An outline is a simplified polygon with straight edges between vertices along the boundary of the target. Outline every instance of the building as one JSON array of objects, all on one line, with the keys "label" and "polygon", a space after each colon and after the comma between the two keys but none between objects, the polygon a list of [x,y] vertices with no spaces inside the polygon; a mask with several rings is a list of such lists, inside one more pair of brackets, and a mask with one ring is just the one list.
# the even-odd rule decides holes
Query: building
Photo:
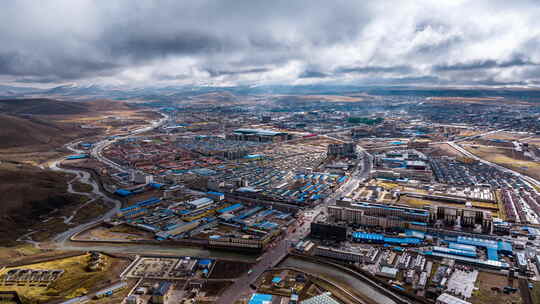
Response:
[{"label": "building", "polygon": [[140,298],[138,296],[134,295],[131,295],[126,298],[126,304],[141,304],[142,302]]},{"label": "building", "polygon": [[288,140],[293,138],[290,134],[283,132],[279,132],[261,129],[244,129],[240,129],[234,130],[232,134],[225,135],[227,140],[244,141],[267,142],[278,142]]},{"label": "building", "polygon": [[356,144],[351,142],[352,143],[334,144],[329,144],[327,148],[327,155],[330,157],[348,157],[355,158],[357,154],[356,151]]},{"label": "building", "polygon": [[386,229],[408,229],[426,230],[429,219],[429,212],[422,209],[403,207],[389,206],[381,204],[362,202],[353,202],[349,200],[341,200],[336,202],[336,206],[330,206],[327,208],[329,219],[334,222],[344,222],[348,224],[358,224],[364,226],[378,227]]},{"label": "building", "polygon": [[166,233],[169,235],[173,236],[178,235],[193,229],[197,227],[200,223],[200,221],[199,220],[195,220],[190,222],[185,223],[183,222],[172,226],[167,228]]},{"label": "building", "polygon": [[337,241],[339,242],[347,240],[347,227],[333,224],[329,224],[320,222],[312,222],[311,225],[310,237],[322,240]]},{"label": "building", "polygon": [[447,225],[456,225],[459,217],[461,226],[466,227],[475,227],[476,225],[480,225],[483,232],[491,233],[493,228],[493,219],[490,212],[478,209],[465,207],[440,206],[432,205],[430,207],[431,221],[442,220]]},{"label": "building", "polygon": [[302,301],[301,300],[300,304],[339,304],[341,303],[337,301],[331,297],[331,293],[330,292],[326,292],[322,294]]},{"label": "building", "polygon": [[447,293],[442,293],[436,300],[436,304],[471,304],[470,302],[466,301],[451,295]]},{"label": "building", "polygon": [[100,291],[95,294],[94,297],[98,299],[110,296],[119,291],[127,287],[127,283],[125,282],[120,282],[116,284],[115,284],[110,287]]},{"label": "building", "polygon": [[188,208],[193,210],[200,209],[207,207],[213,204],[214,202],[213,200],[209,198],[204,197],[202,198],[187,202],[186,205]]},{"label": "building", "polygon": [[516,255],[516,263],[520,271],[520,272],[524,272],[527,270],[528,264],[527,259],[524,252],[518,252],[514,255]]},{"label": "building", "polygon": [[131,172],[131,182],[138,184],[148,184],[153,182],[153,176],[139,171],[134,170],[134,171]]},{"label": "building", "polygon": [[356,252],[348,251],[327,247],[317,246],[314,251],[314,255],[319,256],[327,257],[335,259],[342,260],[350,262],[358,263],[362,262],[366,260],[366,256],[364,252]]},{"label": "building", "polygon": [[273,296],[268,294],[264,294],[254,293],[251,297],[248,303],[249,304],[268,304],[272,303],[273,297]]},{"label": "building", "polygon": [[365,128],[355,128],[351,130],[351,137],[356,139],[357,138],[362,138],[371,136],[373,133],[371,129]]},{"label": "building", "polygon": [[220,201],[224,200],[225,196],[224,193],[220,192],[211,191],[207,192],[207,196],[212,199],[216,201]]},{"label": "building", "polygon": [[180,260],[175,267],[174,267],[172,272],[174,272],[175,276],[186,276],[191,274],[195,272],[197,264],[197,260],[187,257],[185,258]]},{"label": "building", "polygon": [[380,270],[375,274],[386,278],[394,279],[396,278],[399,271],[397,268],[390,267],[386,266],[384,266],[380,268]]},{"label": "building", "polygon": [[151,298],[152,304],[165,304],[169,303],[169,296],[172,291],[173,286],[171,282],[161,282],[158,286],[154,291]]}]

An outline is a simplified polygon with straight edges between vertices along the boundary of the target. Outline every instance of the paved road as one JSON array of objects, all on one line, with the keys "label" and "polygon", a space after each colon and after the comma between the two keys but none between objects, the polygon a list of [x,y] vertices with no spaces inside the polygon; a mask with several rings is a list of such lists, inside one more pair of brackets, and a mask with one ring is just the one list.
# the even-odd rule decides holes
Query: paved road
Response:
[{"label": "paved road", "polygon": [[[64,244],[71,236],[84,230],[104,220],[112,218],[118,212],[121,207],[121,202],[111,198],[100,190],[99,185],[93,180],[88,172],[81,170],[61,168],[59,165],[62,160],[56,160],[49,165],[50,169],[67,173],[75,174],[76,178],[69,183],[68,188],[68,192],[81,195],[86,195],[93,201],[100,199],[114,206],[106,213],[91,221],[70,229],[57,235],[53,239],[61,249],[70,248]],[[169,118],[166,114],[159,113],[164,117],[158,121],[151,122],[149,126],[134,130],[126,134],[118,136],[113,140],[106,139],[96,143],[90,154],[100,161],[125,173],[126,169],[102,156],[103,149],[117,140],[143,133],[157,128],[166,123]],[[91,186],[93,190],[89,193],[81,193],[74,190],[72,184],[75,180]],[[81,141],[68,143],[65,147],[76,153],[85,153],[81,150],[74,147]]]},{"label": "paved road", "polygon": [[103,150],[107,147],[111,145],[119,140],[124,139],[143,133],[147,132],[160,127],[166,123],[169,119],[169,116],[165,114],[160,112],[163,117],[158,121],[153,121],[150,126],[149,126],[134,130],[126,134],[116,136],[111,139],[106,139],[94,144],[90,154],[99,161],[106,164],[111,167],[121,172],[128,172],[129,170],[103,156]]},{"label": "paved road", "polygon": [[446,142],[452,147],[468,157],[469,157],[487,165],[494,167],[504,172],[510,173],[521,178],[527,182],[533,184],[537,186],[540,186],[540,181],[537,180],[529,176],[522,174],[518,172],[502,166],[483,159],[470,152],[463,148],[455,142]]},{"label": "paved road", "polygon": [[234,284],[229,287],[218,299],[217,304],[231,304],[238,300],[244,296],[247,296],[253,292],[250,286],[264,271],[274,266],[283,258],[288,254],[289,243],[285,238],[275,243],[274,247],[268,250],[264,253],[256,264],[252,268],[249,274],[245,274],[236,280]]}]

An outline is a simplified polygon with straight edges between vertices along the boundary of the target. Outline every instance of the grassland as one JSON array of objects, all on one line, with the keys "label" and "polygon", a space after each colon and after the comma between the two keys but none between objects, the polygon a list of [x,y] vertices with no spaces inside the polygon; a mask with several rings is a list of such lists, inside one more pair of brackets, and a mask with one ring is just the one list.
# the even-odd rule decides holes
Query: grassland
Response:
[{"label": "grassland", "polygon": [[78,192],[84,193],[88,193],[92,192],[92,188],[93,189],[91,185],[83,183],[77,181],[72,184],[74,190]]},{"label": "grassland", "polygon": [[464,146],[465,149],[481,158],[486,160],[516,171],[534,178],[540,179],[540,164],[533,161],[522,159],[518,159],[519,155],[516,154],[512,157],[513,153],[509,149],[499,148],[500,147],[472,146]]},{"label": "grassland", "polygon": [[533,285],[533,289],[531,290],[531,294],[533,302],[534,303],[540,303],[540,282],[538,281],[536,281],[532,283]]},{"label": "grassland", "polygon": [[[115,258],[104,256],[106,266],[103,270],[94,272],[88,272],[86,268],[89,259],[89,255],[85,254],[80,256],[55,260],[48,262],[27,265],[15,268],[36,269],[63,269],[65,272],[60,278],[47,287],[21,286],[0,286],[0,291],[14,290],[30,304],[48,302],[71,298],[82,295],[106,286],[111,281],[116,279],[119,271],[127,264],[127,261],[121,260]],[[0,274],[3,275],[12,268],[5,268]]]},{"label": "grassland", "polygon": [[454,149],[454,148],[449,145],[445,143],[441,144],[433,145],[431,147],[435,148],[435,151],[430,154],[435,155],[455,157],[462,157],[463,155],[462,153]]}]

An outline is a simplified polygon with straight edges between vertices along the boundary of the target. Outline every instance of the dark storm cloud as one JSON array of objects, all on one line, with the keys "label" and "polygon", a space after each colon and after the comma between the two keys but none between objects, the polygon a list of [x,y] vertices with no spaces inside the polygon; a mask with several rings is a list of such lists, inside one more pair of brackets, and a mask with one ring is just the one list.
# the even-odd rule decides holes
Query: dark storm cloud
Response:
[{"label": "dark storm cloud", "polygon": [[330,75],[319,71],[309,70],[305,70],[305,71],[301,73],[298,77],[301,78],[323,78],[330,77]]},{"label": "dark storm cloud", "polygon": [[[471,0],[467,1],[405,0],[389,4],[382,1],[275,0],[271,2],[254,0],[220,1],[203,0],[193,1],[162,0],[158,1],[128,0],[106,1],[80,0],[53,0],[45,1],[21,0],[2,2],[0,9],[0,69],[1,79],[29,83],[77,81],[149,85],[155,82],[181,82],[186,84],[217,80],[228,84],[257,83],[261,81],[286,84],[295,82],[306,83],[321,81],[336,82],[376,81],[392,83],[409,82],[477,82],[485,79],[486,83],[522,83],[521,77],[532,77],[525,82],[531,83],[539,76],[526,70],[536,66],[540,59],[536,53],[540,39],[535,34],[540,29],[539,8],[535,1]],[[462,17],[474,14],[474,19]],[[520,55],[511,55],[519,49]]]},{"label": "dark storm cloud", "polygon": [[222,70],[206,69],[207,72],[213,77],[217,77],[227,75],[238,75],[245,74],[262,73],[270,71],[270,69],[266,68],[252,68],[254,69],[238,70]]},{"label": "dark storm cloud", "polygon": [[433,67],[434,71],[442,72],[447,71],[458,71],[481,70],[499,68],[521,67],[524,66],[535,66],[539,64],[531,61],[531,60],[520,57],[516,57],[508,61],[486,60],[477,60],[472,62],[464,63],[437,65]]},{"label": "dark storm cloud", "polygon": [[121,36],[121,32],[110,33],[104,40],[109,49],[112,56],[118,58],[126,57],[138,62],[143,61],[149,61],[158,58],[175,55],[202,55],[220,52],[231,52],[235,47],[231,40],[196,31],[192,32],[186,31],[179,33],[175,33],[167,35],[159,35],[139,34],[135,33],[125,38]]},{"label": "dark storm cloud", "polygon": [[26,76],[18,79],[26,79],[28,83],[33,78],[38,80],[43,79],[47,82],[54,82],[53,79],[57,81],[76,79],[87,76],[104,75],[112,75],[116,69],[120,67],[118,64],[84,58],[72,58],[53,55],[47,58],[35,56],[34,54],[26,55],[13,52],[12,53],[0,54],[0,75]]}]

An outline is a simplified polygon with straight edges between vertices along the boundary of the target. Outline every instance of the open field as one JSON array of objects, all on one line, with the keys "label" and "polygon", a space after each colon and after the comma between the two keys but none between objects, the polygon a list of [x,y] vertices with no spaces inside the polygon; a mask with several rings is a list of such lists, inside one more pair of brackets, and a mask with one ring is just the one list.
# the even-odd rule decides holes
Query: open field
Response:
[{"label": "open field", "polygon": [[0,166],[0,178],[3,182],[0,185],[0,192],[3,193],[3,203],[0,207],[0,211],[2,215],[0,218],[0,240],[5,242],[14,241],[17,236],[23,234],[27,228],[40,221],[40,217],[73,204],[77,204],[79,198],[66,192],[66,184],[69,177],[59,173],[46,170],[42,170],[36,167],[26,165],[3,163]]},{"label": "open field", "polygon": [[[85,205],[86,198],[83,198],[80,204],[74,206],[70,206],[61,210],[53,214],[44,222],[36,224],[30,228],[36,232],[30,236],[36,241],[46,241],[57,234],[67,230],[76,225],[91,221],[93,219],[105,213],[109,210],[109,206],[105,204],[100,200],[91,202]],[[65,222],[69,219],[69,222]]]},{"label": "open field", "polygon": [[87,184],[76,181],[72,185],[74,190],[78,192],[86,193],[90,193],[92,190],[93,189],[92,186]]},{"label": "open field", "polygon": [[432,145],[431,147],[435,148],[435,149],[431,154],[431,155],[436,156],[443,156],[458,157],[462,157],[463,155],[462,153],[456,150],[449,145],[445,143],[443,144]]},{"label": "open field", "polygon": [[210,277],[212,279],[231,279],[239,277],[250,269],[254,264],[240,262],[224,261],[218,260],[214,268]]},{"label": "open field", "polygon": [[125,225],[121,225],[113,228],[108,228],[101,226],[96,227],[85,231],[79,235],[78,235],[77,239],[91,241],[89,240],[116,241],[126,241],[149,240],[153,240],[154,238],[153,234],[148,232]]},{"label": "open field", "polygon": [[507,140],[511,141],[520,139],[530,137],[530,135],[526,134],[511,132],[502,131],[502,132],[493,133],[482,137],[484,139],[490,139]]},{"label": "open field", "polygon": [[518,159],[512,157],[513,154],[511,150],[500,148],[495,147],[475,146],[463,146],[466,150],[476,155],[481,158],[500,165],[530,176],[534,178],[540,178],[540,164],[533,161]]},{"label": "open field", "polygon": [[101,100],[86,102],[70,102],[47,99],[0,100],[0,159],[19,161],[34,164],[39,164],[51,159],[60,157],[70,152],[61,150],[64,144],[78,138],[86,138],[104,134],[112,135],[145,124],[150,120],[157,119],[159,115],[151,111],[135,109],[123,102]]},{"label": "open field", "polygon": [[534,303],[540,303],[540,282],[536,281],[537,282],[533,282],[533,289],[531,290],[531,294],[533,302]]},{"label": "open field", "polygon": [[[513,294],[504,294],[502,291],[505,286],[508,286],[508,280],[506,276],[485,272],[480,272],[476,284],[477,290],[473,291],[473,295],[471,299],[469,299],[471,303],[476,304],[494,303],[501,304],[507,304],[514,303],[518,304],[523,303],[519,291]],[[514,280],[513,287],[518,288],[518,281]],[[493,287],[500,288],[499,292],[492,290]]]},{"label": "open field", "polygon": [[[82,295],[94,290],[108,286],[109,282],[117,279],[119,272],[127,265],[127,261],[105,256],[104,255],[105,266],[103,270],[94,272],[90,272],[86,269],[89,259],[89,255],[84,255],[56,260],[48,262],[26,265],[14,268],[33,269],[61,269],[65,272],[55,281],[46,287],[42,286],[22,286],[16,285],[8,286],[0,285],[0,290],[4,291],[11,290],[18,292],[21,297],[27,300],[27,303],[40,303],[66,299]],[[6,268],[0,274],[3,275],[12,268]]]}]

